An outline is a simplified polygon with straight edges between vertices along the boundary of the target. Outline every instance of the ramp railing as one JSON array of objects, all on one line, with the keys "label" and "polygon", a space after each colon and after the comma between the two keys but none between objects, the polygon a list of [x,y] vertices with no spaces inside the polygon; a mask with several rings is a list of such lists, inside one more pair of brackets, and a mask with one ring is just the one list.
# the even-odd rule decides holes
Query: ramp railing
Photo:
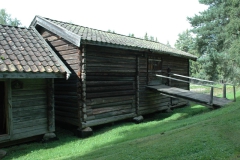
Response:
[{"label": "ramp railing", "polygon": [[[228,83],[221,83],[222,87],[215,86],[219,84],[219,83],[212,81],[196,78],[182,75],[173,73],[165,72],[161,71],[158,73],[165,73],[168,75],[166,76],[158,74],[155,75],[158,77],[165,78],[169,80],[168,83],[169,86],[171,86],[171,80],[179,81],[180,82],[192,84],[196,84],[202,86],[210,87],[210,94],[209,101],[209,105],[211,105],[213,104],[214,88],[222,89],[223,93],[223,98],[227,98],[227,92],[226,86],[229,85],[233,87],[233,92],[234,98],[233,100],[235,103],[236,99],[236,90],[235,85]],[[177,79],[179,78],[174,78],[171,76],[188,79],[188,82],[187,80]]]}]

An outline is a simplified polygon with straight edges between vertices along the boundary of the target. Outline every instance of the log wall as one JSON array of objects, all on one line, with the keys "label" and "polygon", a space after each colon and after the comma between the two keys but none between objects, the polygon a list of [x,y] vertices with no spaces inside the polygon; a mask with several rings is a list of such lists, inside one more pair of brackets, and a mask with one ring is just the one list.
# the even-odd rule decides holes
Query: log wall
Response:
[{"label": "log wall", "polygon": [[85,123],[82,125],[90,126],[109,122],[127,118],[136,116],[136,104],[135,99],[136,91],[136,54],[130,51],[100,47],[92,46],[88,45],[85,50],[86,68],[86,110]]},{"label": "log wall", "polygon": [[55,116],[56,120],[74,125],[81,127],[82,115],[82,84],[81,79],[82,73],[82,62],[81,64],[82,59],[81,50],[67,41],[56,35],[42,28],[39,31],[42,36],[48,43],[55,52],[72,73],[68,80],[64,79],[56,79],[54,83],[55,106],[55,111],[56,115]]},{"label": "log wall", "polygon": [[[179,58],[161,54],[155,54],[138,51],[133,51],[115,48],[103,47],[104,46],[82,45],[79,49],[60,37],[42,28],[39,31],[43,37],[50,45],[62,60],[74,74],[70,75],[70,80],[58,79],[55,82],[55,101],[56,119],[62,121],[84,128],[88,126],[92,126],[115,121],[132,117],[139,115],[151,113],[158,111],[167,109],[172,105],[178,105],[185,102],[173,98],[174,104],[169,97],[161,95],[157,92],[146,90],[146,85],[148,85],[150,81],[157,84],[165,84],[167,81],[163,79],[161,80],[156,79],[155,72],[151,74],[152,70],[149,66],[149,59],[157,60],[158,69],[166,71],[168,67],[171,68],[171,72],[184,75],[188,75],[189,71],[188,59]],[[171,81],[172,86],[188,89],[188,84]]]}]

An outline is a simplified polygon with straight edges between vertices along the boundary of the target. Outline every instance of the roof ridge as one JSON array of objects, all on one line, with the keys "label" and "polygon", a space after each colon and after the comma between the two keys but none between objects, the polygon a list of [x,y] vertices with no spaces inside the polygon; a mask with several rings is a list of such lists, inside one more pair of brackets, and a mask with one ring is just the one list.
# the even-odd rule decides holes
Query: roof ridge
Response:
[{"label": "roof ridge", "polygon": [[23,27],[15,26],[4,24],[0,24],[1,26],[8,27],[16,28],[25,29],[29,29],[27,27]]},{"label": "roof ridge", "polygon": [[[68,22],[61,21],[48,18],[44,17],[38,16],[39,19],[34,18],[36,19],[30,24],[33,25],[37,25],[33,23],[38,23],[42,25],[44,28],[44,26],[49,29],[55,28],[55,31],[59,27],[60,29],[54,32],[60,31],[59,32],[54,34],[59,34],[63,37],[65,36],[66,40],[76,45],[77,46],[74,41],[68,39],[69,35],[65,35],[71,33],[78,36],[80,37],[76,37],[72,35],[71,36],[76,39],[79,40],[80,44],[82,43],[98,45],[103,45],[107,46],[118,47],[127,49],[148,50],[159,53],[161,53],[188,58],[191,59],[196,60],[197,58],[196,56],[186,52],[167,45],[160,42],[152,41],[141,38],[128,36],[123,34],[115,33],[110,32],[92,28]],[[72,30],[75,27],[80,29],[78,31]],[[51,28],[46,24],[44,23],[50,23],[48,24],[53,28]],[[63,36],[61,29],[63,28],[64,35]],[[83,30],[87,30],[85,31],[83,33]],[[65,32],[66,29],[66,34]]]},{"label": "roof ridge", "polygon": [[87,27],[73,23],[67,22],[62,21],[48,18],[46,17],[42,17],[48,20],[51,20],[59,22],[68,24],[77,26],[91,29],[98,31],[99,31],[112,34],[123,36],[129,38],[137,39],[142,40],[149,42],[151,42],[161,44],[167,47],[169,47],[174,49],[176,49],[170,46],[167,46],[167,45],[160,42],[148,40],[138,37],[131,37],[123,34],[115,33],[110,32],[102,30],[89,27]]}]

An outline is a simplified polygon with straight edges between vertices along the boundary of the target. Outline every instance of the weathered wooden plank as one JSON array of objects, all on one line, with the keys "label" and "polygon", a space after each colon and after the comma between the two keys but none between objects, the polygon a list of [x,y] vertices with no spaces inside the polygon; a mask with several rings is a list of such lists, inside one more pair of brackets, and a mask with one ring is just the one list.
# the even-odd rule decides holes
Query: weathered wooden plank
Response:
[{"label": "weathered wooden plank", "polygon": [[92,63],[87,63],[86,66],[91,68],[92,67],[100,67],[107,68],[105,67],[118,68],[125,68],[136,69],[136,67],[133,63],[133,65],[129,64],[125,64],[111,63],[94,63],[90,64]]},{"label": "weathered wooden plank", "polygon": [[56,47],[60,46],[65,45],[68,43],[62,39],[56,39],[51,41],[52,46]]},{"label": "weathered wooden plank", "polygon": [[82,127],[93,126],[107,123],[117,121],[124,119],[135,117],[137,115],[134,113],[129,113],[131,114],[127,114],[115,116],[106,118],[91,120],[86,122],[82,122]]},{"label": "weathered wooden plank", "polygon": [[[148,86],[148,88],[154,89],[162,93],[181,98],[192,101],[203,104],[209,105],[209,99],[210,99],[209,95],[208,95],[201,93],[197,93],[185,90],[178,88],[165,86],[161,85],[162,86]],[[225,99],[217,97],[214,97],[213,99],[213,103],[212,105],[216,106],[220,106],[220,107],[225,105],[231,102],[230,100]],[[186,93],[187,92],[189,93]]]},{"label": "weathered wooden plank", "polygon": [[110,103],[121,102],[131,100],[133,100],[133,97],[129,96],[118,96],[116,97],[111,97],[99,98],[91,99],[87,99],[86,103],[88,103],[86,104],[92,106],[95,105],[106,104]]},{"label": "weathered wooden plank", "polygon": [[14,123],[27,121],[37,119],[46,118],[47,112],[46,110],[45,112],[39,113],[34,113],[34,114],[22,117],[16,117],[16,115],[13,119],[13,121]]},{"label": "weathered wooden plank", "polygon": [[73,62],[68,60],[76,60],[78,58],[78,54],[76,53],[72,53],[74,54],[70,54],[62,55],[62,56],[64,59],[65,60],[69,63],[67,64],[72,64],[68,62]]},{"label": "weathered wooden plank", "polygon": [[[121,76],[87,76],[86,78],[87,82],[86,82],[88,85],[88,81],[107,81],[105,83],[109,82],[110,81],[131,81],[132,83],[133,84],[135,80],[134,75],[133,77],[129,77],[123,76],[125,77]],[[103,83],[105,82],[101,82]]]},{"label": "weathered wooden plank", "polygon": [[117,85],[115,86],[120,85],[126,85],[133,84],[131,85],[135,84],[131,81],[121,81],[117,80],[119,81],[86,81],[86,83],[87,87],[92,86],[102,86]]},{"label": "weathered wooden plank", "polygon": [[12,110],[12,112],[15,114],[14,112],[18,112],[16,113],[23,112],[31,112],[32,110],[36,110],[40,109],[38,110],[45,109],[46,109],[47,105],[34,106],[30,105],[31,106],[20,107],[16,108],[15,106]]},{"label": "weathered wooden plank", "polygon": [[87,67],[86,72],[102,72],[106,73],[111,72],[124,72],[122,73],[127,72],[131,72],[135,73],[135,69],[128,69],[130,68],[126,69],[118,69],[110,68],[106,68],[100,67],[102,68],[94,67],[90,67],[92,68],[88,68]]},{"label": "weathered wooden plank", "polygon": [[115,91],[130,90],[134,90],[135,87],[132,85],[124,85],[120,86],[110,86],[94,87],[87,87],[86,92],[89,93],[100,92]]},{"label": "weathered wooden plank", "polygon": [[59,54],[64,55],[73,54],[78,53],[78,49],[70,49],[63,51],[59,51]]},{"label": "weathered wooden plank", "polygon": [[30,116],[40,114],[44,115],[47,111],[47,108],[40,108],[33,110],[26,112],[27,111],[18,112],[14,112],[13,117],[15,119],[19,119]]},{"label": "weathered wooden plank", "polygon": [[15,129],[19,129],[28,127],[32,127],[36,125],[46,125],[47,123],[47,117],[41,119],[37,119],[21,122],[14,122],[13,124],[13,128]]},{"label": "weathered wooden plank", "polygon": [[[99,117],[95,115],[99,115],[105,113],[111,112],[118,111],[118,113],[113,113],[115,114],[122,113],[126,113],[130,111],[132,111],[135,109],[131,106],[133,105],[128,105],[130,104],[126,105],[122,105],[120,106],[108,107],[100,108],[92,109],[93,116],[94,114],[96,118]],[[111,114],[112,116],[112,113]]]},{"label": "weathered wooden plank", "polygon": [[13,108],[17,108],[21,107],[21,108],[30,106],[34,107],[32,106],[47,105],[46,97],[39,97],[41,98],[31,99],[27,99],[29,100],[24,99],[20,101],[21,100],[17,101],[12,101],[12,104]]},{"label": "weathered wooden plank", "polygon": [[33,136],[45,134],[47,132],[47,128],[38,128],[40,129],[36,129],[30,132],[31,131],[22,132],[24,133],[19,133],[12,135],[11,140],[15,140],[19,139],[26,138]]},{"label": "weathered wooden plank", "polygon": [[135,94],[134,90],[124,90],[126,91],[121,91],[109,92],[95,93],[88,93],[87,95],[87,99],[93,98],[108,97],[120,96],[129,95],[133,95]]},{"label": "weathered wooden plank", "polygon": [[128,104],[129,106],[129,104],[132,105],[134,104],[134,97],[133,97],[129,100],[120,101],[116,102],[106,103],[94,105],[89,105],[87,106],[92,108],[90,109],[101,108],[112,107],[122,105]]},{"label": "weathered wooden plank", "polygon": [[69,44],[65,44],[67,45],[64,45],[56,47],[54,48],[58,51],[64,51],[78,48],[76,46]]},{"label": "weathered wooden plank", "polygon": [[19,90],[21,91],[17,90],[12,90],[12,96],[15,97],[20,96],[33,95],[37,95],[42,94],[40,95],[46,94],[46,90],[44,89],[35,90],[31,89],[33,90]]},{"label": "weathered wooden plank", "polygon": [[17,96],[13,97],[13,101],[12,99],[13,102],[18,101],[20,101],[28,99],[28,100],[33,99],[37,100],[39,98],[45,98],[46,97],[45,94],[37,94],[33,95],[29,95],[21,96]]}]

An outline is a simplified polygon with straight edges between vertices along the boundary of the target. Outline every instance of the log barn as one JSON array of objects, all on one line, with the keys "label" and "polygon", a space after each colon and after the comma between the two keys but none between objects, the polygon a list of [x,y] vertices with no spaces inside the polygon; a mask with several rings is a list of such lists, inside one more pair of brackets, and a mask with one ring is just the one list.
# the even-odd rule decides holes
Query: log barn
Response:
[{"label": "log barn", "polygon": [[[168,82],[166,79],[156,78],[155,74],[161,71],[170,71],[182,75],[189,76],[189,60],[196,60],[197,57],[190,54],[167,46],[157,42],[131,37],[90,28],[38,16],[37,15],[31,23],[46,41],[72,73],[70,80],[56,79],[54,84],[55,92],[55,106],[56,120],[78,126],[78,130],[80,131],[93,126],[139,116],[187,104],[187,102],[179,99],[172,100],[168,97],[146,89],[146,85],[156,85]],[[189,89],[189,84],[172,81],[171,85],[180,88]]]},{"label": "log barn", "polygon": [[70,72],[67,68],[39,34],[33,27],[29,29],[10,26],[0,25],[0,146],[4,146],[26,141],[38,135],[50,135],[54,137],[55,126],[54,115],[54,108],[53,83],[55,78],[61,78],[66,79],[66,76],[69,76]]}]

